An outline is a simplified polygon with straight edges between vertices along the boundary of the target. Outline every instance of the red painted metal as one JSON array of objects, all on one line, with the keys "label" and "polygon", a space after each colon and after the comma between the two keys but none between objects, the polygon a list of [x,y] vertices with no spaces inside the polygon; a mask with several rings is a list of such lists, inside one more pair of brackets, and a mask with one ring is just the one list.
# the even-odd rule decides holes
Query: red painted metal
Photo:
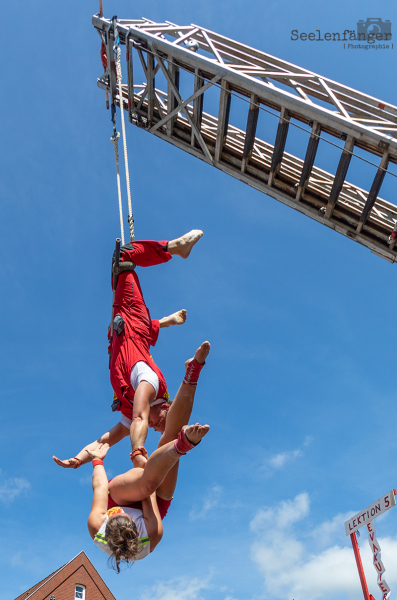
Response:
[{"label": "red painted metal", "polygon": [[373,596],[369,594],[369,593],[365,576],[362,563],[359,549],[357,541],[355,531],[350,536],[357,565],[360,580],[363,592],[364,598],[366,600],[372,600]]}]

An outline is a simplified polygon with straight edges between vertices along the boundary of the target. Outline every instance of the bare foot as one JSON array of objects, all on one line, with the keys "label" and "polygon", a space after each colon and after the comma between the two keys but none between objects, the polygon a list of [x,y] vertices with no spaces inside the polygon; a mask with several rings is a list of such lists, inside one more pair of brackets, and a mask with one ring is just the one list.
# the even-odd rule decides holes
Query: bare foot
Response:
[{"label": "bare foot", "polygon": [[180,325],[185,323],[187,315],[187,311],[184,309],[180,309],[182,310],[178,311],[167,317],[163,317],[159,322],[160,323],[160,327],[169,327],[175,325]]},{"label": "bare foot", "polygon": [[186,436],[189,442],[195,445],[199,443],[204,436],[209,432],[210,426],[208,425],[203,425],[203,426],[198,423],[194,425],[188,425],[183,428]]},{"label": "bare foot", "polygon": [[180,325],[185,323],[187,317],[187,313],[186,309],[181,309],[181,310],[174,313],[167,318],[171,320],[171,321],[173,325]]},{"label": "bare foot", "polygon": [[193,247],[203,235],[203,231],[195,229],[187,233],[181,237],[174,240],[168,241],[168,252],[173,255],[178,255],[185,259],[188,257]]},{"label": "bare foot", "polygon": [[[210,350],[210,342],[206,341],[202,343],[200,347],[196,350],[194,358],[196,359],[199,364],[204,364]],[[185,370],[186,370],[189,364],[193,359],[192,357],[185,362]]]}]

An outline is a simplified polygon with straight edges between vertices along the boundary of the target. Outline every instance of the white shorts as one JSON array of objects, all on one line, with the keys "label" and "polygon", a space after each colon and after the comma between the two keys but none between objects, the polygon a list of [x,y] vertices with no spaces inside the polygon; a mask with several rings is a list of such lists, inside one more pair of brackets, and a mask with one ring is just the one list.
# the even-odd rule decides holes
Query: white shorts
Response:
[{"label": "white shorts", "polygon": [[159,380],[157,375],[146,363],[142,361],[138,361],[134,366],[131,371],[131,376],[130,378],[132,386],[135,392],[142,380],[151,384],[155,390],[156,398],[158,393],[159,387]]},{"label": "white shorts", "polygon": [[[135,392],[141,381],[145,381],[151,384],[153,387],[157,396],[159,388],[159,380],[157,375],[146,363],[142,361],[138,361],[134,366],[131,371],[131,384]],[[123,414],[120,421],[122,425],[123,425],[129,429],[132,421]]]},{"label": "white shorts", "polygon": [[132,421],[132,420],[127,417],[123,414],[121,416],[120,423],[128,429],[130,429]]}]

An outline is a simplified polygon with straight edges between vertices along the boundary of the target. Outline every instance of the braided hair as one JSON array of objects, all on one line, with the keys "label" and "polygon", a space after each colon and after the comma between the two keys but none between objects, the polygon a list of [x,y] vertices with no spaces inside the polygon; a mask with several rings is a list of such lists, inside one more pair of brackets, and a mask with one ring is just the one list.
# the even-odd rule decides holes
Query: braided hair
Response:
[{"label": "braided hair", "polygon": [[115,561],[115,569],[119,574],[120,570],[119,565],[121,561],[125,561],[126,563],[133,562],[138,552],[138,532],[135,522],[125,516],[121,515],[120,516],[116,516],[108,521],[105,531],[105,538],[109,548]]}]

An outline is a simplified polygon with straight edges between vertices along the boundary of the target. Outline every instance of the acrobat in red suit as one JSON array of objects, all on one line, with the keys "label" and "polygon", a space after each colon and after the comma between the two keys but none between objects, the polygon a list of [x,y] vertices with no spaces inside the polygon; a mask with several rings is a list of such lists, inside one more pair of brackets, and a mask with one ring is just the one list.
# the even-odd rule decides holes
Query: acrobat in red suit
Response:
[{"label": "acrobat in red suit", "polygon": [[[107,443],[113,445],[130,433],[132,450],[131,457],[135,467],[144,467],[146,460],[143,453],[139,449],[144,447],[149,424],[159,431],[164,431],[167,410],[162,410],[168,399],[167,386],[163,375],[150,355],[150,346],[156,343],[160,327],[183,323],[186,317],[186,311],[181,311],[158,321],[152,321],[144,301],[138,277],[135,271],[127,270],[119,274],[114,303],[114,332],[111,346],[110,377],[118,410],[122,413],[121,421],[114,427],[95,442],[86,447],[92,450],[99,444]],[[138,266],[146,267],[168,262],[174,254],[187,259],[193,247],[203,235],[202,230],[193,230],[180,238],[170,241],[146,241],[132,242],[121,247],[120,264],[131,262]],[[63,461],[53,457],[59,466],[76,468],[87,461],[84,449],[75,458]],[[194,384],[202,366],[194,359],[188,366],[184,382]]]}]

